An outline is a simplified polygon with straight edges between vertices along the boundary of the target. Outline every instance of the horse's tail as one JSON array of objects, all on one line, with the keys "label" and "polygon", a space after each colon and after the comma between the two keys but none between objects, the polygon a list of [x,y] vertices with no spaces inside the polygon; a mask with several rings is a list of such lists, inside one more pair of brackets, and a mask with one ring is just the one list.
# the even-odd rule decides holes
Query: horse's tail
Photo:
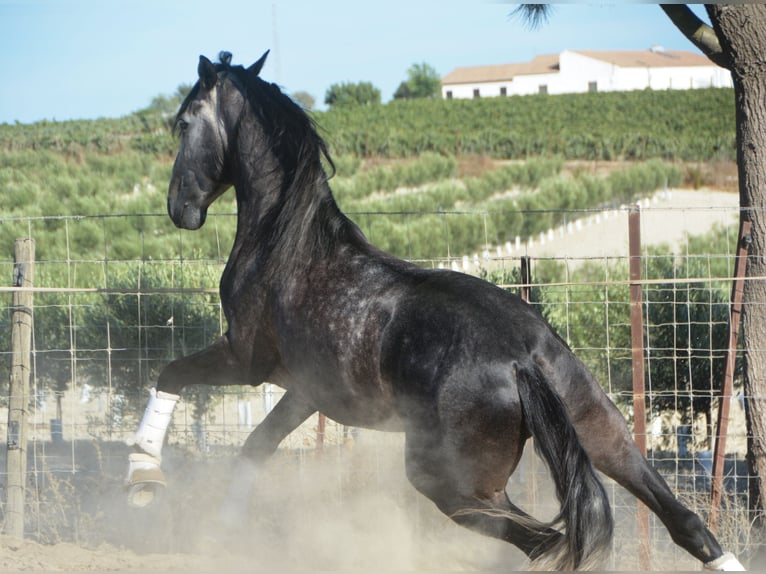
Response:
[{"label": "horse's tail", "polygon": [[564,404],[536,365],[526,366],[519,365],[517,369],[518,388],[526,424],[534,439],[535,449],[550,469],[561,506],[560,512],[549,525],[564,524],[563,536],[554,530],[540,531],[542,538],[540,558],[533,562],[534,566],[563,570],[590,569],[599,567],[610,546],[613,530],[613,520],[606,492],[577,436]]}]

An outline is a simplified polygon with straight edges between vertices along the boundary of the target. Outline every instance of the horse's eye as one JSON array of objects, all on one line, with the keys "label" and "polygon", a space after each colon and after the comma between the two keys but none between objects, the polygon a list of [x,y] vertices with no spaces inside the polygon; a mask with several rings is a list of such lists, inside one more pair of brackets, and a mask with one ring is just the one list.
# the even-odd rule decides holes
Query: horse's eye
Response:
[{"label": "horse's eye", "polygon": [[182,119],[179,119],[177,123],[177,127],[180,132],[184,132],[188,127],[188,122]]}]

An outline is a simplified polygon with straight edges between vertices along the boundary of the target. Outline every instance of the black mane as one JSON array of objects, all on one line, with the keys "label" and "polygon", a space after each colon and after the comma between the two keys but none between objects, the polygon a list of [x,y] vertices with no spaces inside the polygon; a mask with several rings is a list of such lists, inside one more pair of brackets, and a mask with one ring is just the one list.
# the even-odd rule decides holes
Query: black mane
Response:
[{"label": "black mane", "polygon": [[[231,65],[232,53],[221,51],[215,67],[218,73],[225,72],[246,98],[252,110],[263,129],[270,148],[285,171],[287,181],[303,180],[322,170],[321,159],[323,156],[334,174],[335,167],[325,142],[318,133],[316,122],[303,108],[281,90],[277,84],[264,81],[258,76],[251,74],[241,65]],[[198,80],[183,101],[175,118],[174,128],[176,132],[180,118],[199,93],[200,86]]]}]

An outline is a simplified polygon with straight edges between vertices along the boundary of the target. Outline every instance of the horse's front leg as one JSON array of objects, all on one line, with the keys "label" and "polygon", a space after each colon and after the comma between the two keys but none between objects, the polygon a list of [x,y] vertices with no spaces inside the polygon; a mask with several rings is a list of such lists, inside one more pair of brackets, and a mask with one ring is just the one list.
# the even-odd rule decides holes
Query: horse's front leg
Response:
[{"label": "horse's front leg", "polygon": [[129,456],[129,469],[125,484],[129,492],[128,497],[129,503],[135,506],[145,506],[151,503],[159,490],[165,486],[165,479],[160,467],[162,447],[167,429],[182,388],[187,385],[203,383],[221,385],[246,383],[239,365],[231,350],[227,336],[223,336],[209,347],[199,352],[173,361],[164,368],[159,377],[156,388],[151,389],[148,404],[140,424],[131,442],[134,450]]}]

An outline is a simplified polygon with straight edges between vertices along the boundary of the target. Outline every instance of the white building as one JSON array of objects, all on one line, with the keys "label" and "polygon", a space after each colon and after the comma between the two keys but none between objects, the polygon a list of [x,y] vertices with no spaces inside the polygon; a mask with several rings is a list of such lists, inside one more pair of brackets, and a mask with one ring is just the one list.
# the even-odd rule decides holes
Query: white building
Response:
[{"label": "white building", "polygon": [[559,54],[539,55],[529,62],[523,63],[456,68],[442,79],[442,98],[471,98],[544,93],[553,94],[604,91],[625,91],[649,88],[655,90],[718,87],[732,87],[732,79],[729,71],[714,64],[704,55],[683,51],[666,51],[658,46],[649,50],[633,51],[613,51],[565,50]]}]

